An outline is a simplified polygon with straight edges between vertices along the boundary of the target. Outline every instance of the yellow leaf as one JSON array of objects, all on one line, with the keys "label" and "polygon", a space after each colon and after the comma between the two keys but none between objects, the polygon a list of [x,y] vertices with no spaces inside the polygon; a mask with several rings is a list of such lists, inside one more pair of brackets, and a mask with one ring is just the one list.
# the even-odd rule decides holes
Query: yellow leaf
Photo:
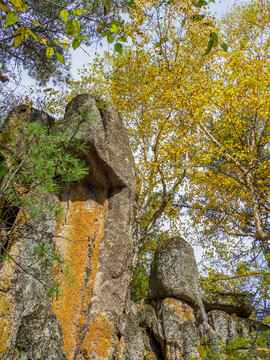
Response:
[{"label": "yellow leaf", "polygon": [[30,29],[26,27],[21,26],[13,32],[13,35],[16,35],[17,34],[22,36],[23,38],[23,40],[28,39],[29,35],[32,33]]},{"label": "yellow leaf", "polygon": [[9,12],[10,10],[10,9],[7,5],[0,3],[0,9],[1,9],[6,12]]},{"label": "yellow leaf", "polygon": [[28,5],[22,2],[24,1],[20,0],[10,0],[10,1],[13,5],[15,10],[18,10],[22,12],[26,11],[28,9]]},{"label": "yellow leaf", "polygon": [[198,348],[198,351],[201,357],[206,357],[207,356],[207,352],[205,347],[202,345],[201,344]]},{"label": "yellow leaf", "polygon": [[16,36],[16,37],[14,41],[14,48],[16,48],[24,41],[24,37],[23,35],[20,35]]},{"label": "yellow leaf", "polygon": [[266,316],[262,321],[262,323],[266,323],[270,322],[270,315],[268,316]]},{"label": "yellow leaf", "polygon": [[24,29],[23,25],[22,27],[21,25],[20,27],[16,29],[13,33],[13,35],[20,34],[21,34]]},{"label": "yellow leaf", "polygon": [[66,10],[64,9],[60,11],[60,15],[66,23],[67,19],[68,21],[69,16],[69,12]]},{"label": "yellow leaf", "polygon": [[46,56],[50,59],[53,55],[54,53],[54,49],[51,47],[47,47],[46,50]]},{"label": "yellow leaf", "polygon": [[44,26],[42,24],[37,21],[32,21],[30,20],[33,24],[39,26]]}]

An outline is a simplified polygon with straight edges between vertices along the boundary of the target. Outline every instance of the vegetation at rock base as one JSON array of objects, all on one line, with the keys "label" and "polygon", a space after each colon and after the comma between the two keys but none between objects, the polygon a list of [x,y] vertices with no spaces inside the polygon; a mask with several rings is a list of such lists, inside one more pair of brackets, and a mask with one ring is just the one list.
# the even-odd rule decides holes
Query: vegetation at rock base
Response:
[{"label": "vegetation at rock base", "polygon": [[[57,125],[50,124],[50,128],[39,122],[28,122],[32,111],[31,106],[24,106],[12,112],[2,126],[0,134],[0,154],[1,158],[0,171],[0,232],[1,236],[0,247],[1,261],[15,261],[18,266],[30,276],[32,276],[46,287],[51,295],[60,294],[60,282],[67,280],[72,270],[65,266],[64,260],[61,254],[55,251],[53,241],[55,234],[53,228],[43,226],[46,222],[50,223],[54,217],[61,214],[61,208],[54,198],[64,184],[79,180],[85,176],[88,170],[81,158],[86,149],[85,144],[76,140],[75,136],[83,123],[90,120],[82,111],[73,120],[68,129],[63,129]],[[35,244],[32,256],[40,263],[40,268],[36,270],[31,268],[12,257],[9,252],[16,238],[29,237]],[[60,277],[51,277],[51,266],[56,263],[61,268]]]}]

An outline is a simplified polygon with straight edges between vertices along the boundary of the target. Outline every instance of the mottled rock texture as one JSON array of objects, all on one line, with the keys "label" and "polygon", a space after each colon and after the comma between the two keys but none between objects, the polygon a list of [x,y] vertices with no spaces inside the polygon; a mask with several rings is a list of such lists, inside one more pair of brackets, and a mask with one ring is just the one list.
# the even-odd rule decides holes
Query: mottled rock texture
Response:
[{"label": "mottled rock texture", "polygon": [[[205,336],[213,351],[218,354],[220,339],[225,343],[242,336],[249,336],[260,328],[269,328],[246,318],[250,312],[250,304],[245,297],[232,294],[217,294],[204,298],[204,306],[198,284],[197,268],[192,247],[181,238],[172,238],[160,244],[156,251],[150,277],[149,298],[138,306],[129,300],[129,287],[132,270],[133,245],[131,234],[134,195],[136,187],[136,177],[134,160],[130,149],[128,137],[118,113],[110,104],[100,110],[96,101],[92,96],[85,94],[77,97],[68,104],[64,119],[57,124],[47,113],[21,106],[13,112],[5,126],[14,126],[18,121],[27,122],[38,121],[50,128],[55,125],[66,130],[76,117],[84,115],[92,121],[83,124],[75,136],[78,140],[86,143],[88,151],[82,156],[90,170],[83,180],[68,185],[61,189],[59,197],[48,197],[51,203],[61,203],[64,212],[56,218],[46,213],[36,227],[28,226],[19,212],[16,220],[25,224],[23,234],[10,239],[1,234],[0,245],[5,244],[11,258],[7,261],[0,262],[0,360],[176,360],[201,359],[199,353],[200,337]],[[48,249],[55,250],[64,256],[66,266],[71,268],[72,280],[62,283],[62,294],[53,299],[48,296],[48,291],[33,274],[50,274],[52,280],[62,275],[63,267],[44,261],[35,254],[35,245],[41,242],[45,243]],[[15,141],[20,141],[20,128]]]},{"label": "mottled rock texture", "polygon": [[251,315],[252,309],[250,300],[248,295],[242,294],[230,293],[216,292],[211,293],[213,294],[208,294],[203,296],[203,303],[206,311],[208,312],[212,310],[222,310],[229,314],[234,314],[238,316],[243,318],[247,318]]},{"label": "mottled rock texture", "polygon": [[153,263],[151,268],[151,272],[149,282],[149,300],[162,299],[168,297],[172,297],[189,302],[195,307],[197,319],[201,322],[206,321],[206,315],[202,301],[202,297],[199,290],[197,267],[193,249],[186,241],[181,238],[172,238],[164,242],[160,243],[156,250]]},{"label": "mottled rock texture", "polygon": [[[89,359],[114,359],[119,351],[120,342],[127,343],[133,334],[128,335],[133,325],[123,327],[123,322],[134,324],[136,317],[128,305],[129,286],[132,269],[132,247],[131,228],[132,210],[136,181],[135,165],[129,144],[129,140],[121,119],[116,110],[110,104],[100,111],[94,98],[87,94],[76,97],[68,104],[64,119],[58,124],[52,125],[67,128],[75,117],[84,112],[92,122],[84,123],[76,135],[77,139],[86,143],[88,149],[84,159],[89,167],[89,173],[81,182],[73,183],[61,190],[59,198],[52,200],[60,202],[64,210],[62,215],[55,219],[44,219],[42,226],[55,234],[54,239],[50,237],[43,239],[63,255],[65,260],[65,265],[70,266],[72,273],[72,284],[68,283],[63,289],[62,295],[52,300],[47,295],[46,289],[32,277],[25,273],[13,261],[5,261],[1,263],[0,298],[0,359],[22,359],[28,360],[45,359],[66,360]],[[34,234],[30,232],[26,237],[15,240],[9,250],[10,254],[30,272],[40,265],[32,258],[34,244],[33,240]],[[40,121],[49,128],[53,123],[52,119],[43,112],[32,109],[23,117],[23,121]],[[20,108],[12,113],[10,123],[23,114],[24,108]],[[49,267],[45,270],[56,273],[62,270]],[[132,355],[124,355],[126,359],[137,359]],[[143,339],[140,331],[141,343],[143,349]],[[136,351],[143,354],[143,350]]]},{"label": "mottled rock texture", "polygon": [[53,310],[59,320],[63,330],[64,352],[68,359],[84,357],[88,359],[111,359],[117,350],[118,342],[117,334],[121,316],[125,309],[132,267],[132,249],[131,228],[132,206],[136,183],[136,178],[134,160],[130,149],[128,137],[118,113],[110,104],[101,113],[97,106],[94,98],[88,95],[80,95],[71,101],[66,108],[66,114],[61,126],[66,127],[78,111],[89,111],[92,117],[91,124],[87,123],[82,126],[75,137],[87,143],[88,149],[85,158],[90,168],[87,176],[79,183],[68,187],[61,192],[60,200],[65,210],[63,218],[58,218],[55,243],[57,247],[64,255],[73,270],[75,285],[64,290],[64,295],[53,303]]},{"label": "mottled rock texture", "polygon": [[199,351],[200,339],[204,338],[204,343],[207,342],[213,353],[220,353],[220,340],[224,344],[241,337],[252,338],[252,333],[258,329],[263,330],[270,328],[253,320],[241,318],[236,316],[247,317],[251,308],[250,302],[245,295],[235,294],[216,293],[204,298],[204,303],[208,317],[203,307],[202,295],[199,290],[196,264],[193,250],[187,242],[180,238],[172,238],[160,244],[157,248],[151,270],[149,285],[149,298],[147,302],[138,306],[140,326],[145,329],[145,346],[149,355],[149,359],[155,360],[159,359],[170,360],[176,360],[201,359]]}]

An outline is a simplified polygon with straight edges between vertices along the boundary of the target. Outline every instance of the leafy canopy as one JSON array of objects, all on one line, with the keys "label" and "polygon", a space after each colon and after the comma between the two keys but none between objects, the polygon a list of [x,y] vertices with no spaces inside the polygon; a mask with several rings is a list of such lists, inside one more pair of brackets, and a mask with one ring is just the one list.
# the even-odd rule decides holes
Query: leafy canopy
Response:
[{"label": "leafy canopy", "polygon": [[6,0],[0,2],[0,25],[2,34],[0,41],[0,52],[1,66],[0,81],[5,82],[20,75],[23,69],[28,70],[29,74],[44,84],[51,78],[62,81],[68,75],[70,67],[70,48],[77,49],[83,43],[87,46],[105,36],[110,43],[115,42],[115,51],[121,52],[121,42],[126,41],[125,35],[123,31],[123,21],[120,16],[120,11],[130,9],[130,3],[122,0],[117,1],[67,0],[62,0],[55,2],[47,0],[42,1],[28,0]]}]

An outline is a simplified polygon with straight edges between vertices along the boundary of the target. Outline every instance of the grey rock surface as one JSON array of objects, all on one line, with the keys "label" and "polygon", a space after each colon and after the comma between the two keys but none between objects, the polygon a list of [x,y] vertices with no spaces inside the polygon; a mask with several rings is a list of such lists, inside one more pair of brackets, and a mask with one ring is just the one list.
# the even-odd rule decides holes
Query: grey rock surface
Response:
[{"label": "grey rock surface", "polygon": [[114,188],[126,186],[134,193],[136,188],[136,174],[134,158],[130,147],[128,135],[121,118],[116,109],[110,104],[102,104],[102,111],[98,107],[99,104],[92,95],[83,94],[76,97],[67,105],[64,119],[60,126],[66,128],[74,116],[78,116],[78,113],[84,113],[88,116],[89,122],[83,124],[75,137],[87,143],[89,149],[86,158],[91,170],[88,175],[86,181],[91,184]]},{"label": "grey rock surface", "polygon": [[266,325],[251,319],[244,318],[240,318],[235,316],[230,316],[227,312],[220,310],[212,310],[207,314],[208,318],[208,322],[214,331],[211,341],[217,345],[220,340],[226,345],[231,341],[242,337],[254,339],[258,330],[258,334],[262,331],[269,331],[269,341],[263,345],[266,348],[270,348],[270,327]]},{"label": "grey rock surface", "polygon": [[203,302],[206,312],[213,310],[221,310],[226,312],[229,314],[234,314],[240,317],[244,318],[248,318],[252,312],[252,308],[250,300],[248,295],[235,293],[213,292],[212,294],[203,295]]},{"label": "grey rock surface", "polygon": [[206,316],[202,301],[202,297],[199,290],[198,279],[197,266],[193,250],[190,244],[181,238],[171,238],[159,244],[156,250],[153,263],[151,267],[151,272],[149,282],[149,300],[163,299],[168,297],[172,297],[189,302],[195,307],[197,320],[201,322],[206,321]]},{"label": "grey rock surface", "polygon": [[116,359],[135,360],[140,360],[144,358],[145,351],[143,334],[139,326],[138,319],[138,312],[136,304],[128,300],[126,309],[121,319],[119,328],[120,334],[120,339],[117,352]]},{"label": "grey rock surface", "polygon": [[[70,360],[113,360],[119,347],[119,327],[121,322],[127,325],[122,337],[129,345],[122,358],[142,360],[143,356],[143,338],[132,309],[127,304],[132,267],[132,257],[133,253],[131,233],[134,194],[136,187],[136,175],[134,159],[130,148],[128,136],[118,112],[110,104],[100,110],[96,101],[92,96],[85,94],[77,97],[68,104],[64,119],[56,123],[46,113],[25,107],[20,107],[11,113],[8,126],[19,122],[21,127],[27,122],[38,121],[49,128],[56,127],[70,130],[70,135],[87,144],[87,152],[82,157],[89,167],[89,171],[83,180],[68,185],[61,189],[59,197],[51,200],[60,203],[63,209],[63,214],[52,219],[42,219],[42,223],[14,242],[9,248],[10,253],[29,273],[25,272],[12,261],[1,264],[0,295],[0,359],[11,360],[16,352],[16,360],[36,360],[40,359],[59,360],[65,359]],[[43,273],[61,276],[61,267],[53,267],[51,262],[45,270],[34,255],[35,240],[37,231],[42,240],[62,255],[66,266],[70,267],[72,274],[72,283],[63,282],[61,296],[51,299],[46,288],[30,274]],[[81,123],[79,130],[74,133],[77,123]]]},{"label": "grey rock surface", "polygon": [[139,306],[139,322],[145,331],[145,345],[150,357],[154,359],[187,360],[190,358],[200,358],[198,351],[199,342],[198,340],[200,336],[197,327],[194,308],[190,303],[188,305],[185,301],[172,298],[167,298],[159,301],[154,302],[154,306],[147,304]]}]

